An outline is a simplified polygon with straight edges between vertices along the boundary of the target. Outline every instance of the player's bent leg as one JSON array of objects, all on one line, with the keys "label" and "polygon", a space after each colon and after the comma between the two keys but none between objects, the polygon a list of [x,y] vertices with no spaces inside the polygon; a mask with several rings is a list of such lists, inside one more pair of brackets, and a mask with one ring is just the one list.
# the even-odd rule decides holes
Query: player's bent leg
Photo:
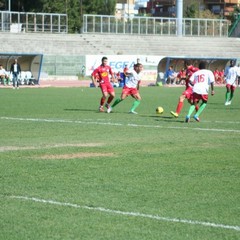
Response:
[{"label": "player's bent leg", "polygon": [[191,115],[193,112],[195,108],[195,106],[196,105],[192,104],[189,109],[188,113],[185,119],[185,123],[186,121],[187,123],[191,121],[190,120]]},{"label": "player's bent leg", "polygon": [[[206,100],[205,102],[203,102],[200,106],[198,112],[194,115],[197,117],[199,117],[202,112],[205,108],[207,104]],[[195,120],[196,120],[196,119],[195,118]]]},{"label": "player's bent leg", "polygon": [[114,102],[112,106],[111,107],[113,108],[123,100],[119,98],[117,98]]},{"label": "player's bent leg", "polygon": [[141,97],[139,93],[135,94],[131,96],[137,100],[141,101]]},{"label": "player's bent leg", "polygon": [[111,103],[115,96],[114,92],[113,94],[112,92],[108,98],[107,102],[105,106],[107,107],[107,110],[110,106],[110,102]]},{"label": "player's bent leg", "polygon": [[137,114],[135,111],[135,109],[139,106],[140,102],[140,100],[136,100],[134,101],[129,113],[132,113]]}]

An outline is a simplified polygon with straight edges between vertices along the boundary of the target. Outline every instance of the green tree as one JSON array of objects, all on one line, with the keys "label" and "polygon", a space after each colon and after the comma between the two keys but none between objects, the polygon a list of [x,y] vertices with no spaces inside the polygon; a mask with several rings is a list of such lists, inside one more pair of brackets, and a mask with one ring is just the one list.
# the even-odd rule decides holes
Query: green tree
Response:
[{"label": "green tree", "polygon": [[183,13],[184,17],[189,18],[196,18],[198,16],[200,9],[199,10],[201,3],[202,5],[202,1],[200,0],[185,0],[183,4]]},{"label": "green tree", "polygon": [[206,18],[210,19],[219,18],[219,16],[213,14],[209,9],[205,9],[205,10],[200,7],[204,6],[204,1],[202,0],[185,0],[183,5],[184,13],[185,14],[183,14],[185,18]]},{"label": "green tree", "polygon": [[3,11],[1,10],[6,10],[7,6],[7,5],[5,0],[0,0],[0,10]]},{"label": "green tree", "polygon": [[116,0],[94,0],[90,1],[86,0],[85,1],[83,0],[83,2],[85,9],[86,13],[94,14],[105,15],[114,15],[115,13]]},{"label": "green tree", "polygon": [[[81,28],[82,24],[82,18],[81,14],[91,14],[110,15],[114,15],[115,12],[116,0],[57,0],[16,0],[14,1],[12,0],[11,9],[13,11],[35,12],[52,13],[66,13],[68,16],[68,28],[70,33],[79,32]],[[6,0],[0,0],[0,7],[6,8]]]},{"label": "green tree", "polygon": [[233,24],[236,20],[238,17],[240,13],[240,7],[236,6],[235,5],[234,10],[230,15],[230,19],[232,23]]},{"label": "green tree", "polygon": [[235,5],[234,10],[230,15],[230,19],[231,23],[229,30],[231,30],[234,26],[236,21],[238,21],[238,19],[240,16],[240,7],[236,6]]}]

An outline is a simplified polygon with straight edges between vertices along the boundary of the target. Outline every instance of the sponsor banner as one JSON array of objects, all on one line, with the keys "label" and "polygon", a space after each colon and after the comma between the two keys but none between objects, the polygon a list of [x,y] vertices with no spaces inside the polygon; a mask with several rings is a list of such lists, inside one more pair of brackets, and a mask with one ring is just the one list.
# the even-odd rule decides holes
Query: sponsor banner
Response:
[{"label": "sponsor banner", "polygon": [[[128,55],[105,55],[108,59],[108,65],[110,65],[113,71],[117,73],[118,72],[123,72],[124,67],[127,65],[127,66],[131,71],[133,68],[134,64],[138,62],[142,63],[144,68],[143,73],[143,80],[155,81],[157,76],[157,67],[161,58],[162,57],[156,56],[148,56]],[[90,76],[94,69],[96,68],[101,64],[101,60],[103,56],[97,55],[87,55],[86,58],[86,76]]]}]

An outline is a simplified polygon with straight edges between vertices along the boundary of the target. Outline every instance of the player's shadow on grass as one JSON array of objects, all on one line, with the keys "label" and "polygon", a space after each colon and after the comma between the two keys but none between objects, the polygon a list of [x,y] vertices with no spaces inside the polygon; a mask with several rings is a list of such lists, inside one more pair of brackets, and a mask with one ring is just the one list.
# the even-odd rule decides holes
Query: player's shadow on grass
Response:
[{"label": "player's shadow on grass", "polygon": [[64,109],[64,111],[68,111],[77,112],[79,111],[80,113],[80,111],[85,112],[100,112],[98,110],[92,109],[82,109],[78,108],[80,109]]},{"label": "player's shadow on grass", "polygon": [[207,105],[224,105],[224,101],[223,103],[221,102],[222,103],[218,102],[208,102]]},{"label": "player's shadow on grass", "polygon": [[[217,107],[214,107],[214,109],[223,109],[225,107],[226,110],[239,110],[239,107],[234,106],[236,107],[232,107],[232,105],[226,106],[224,106],[224,103],[207,103],[207,105],[215,105],[213,106],[218,105]],[[224,107],[219,107],[222,106]]]},{"label": "player's shadow on grass", "polygon": [[174,118],[170,116],[160,116],[152,115],[147,117],[155,118],[155,121],[159,121],[160,123],[160,121],[171,122],[184,122],[182,119]]}]

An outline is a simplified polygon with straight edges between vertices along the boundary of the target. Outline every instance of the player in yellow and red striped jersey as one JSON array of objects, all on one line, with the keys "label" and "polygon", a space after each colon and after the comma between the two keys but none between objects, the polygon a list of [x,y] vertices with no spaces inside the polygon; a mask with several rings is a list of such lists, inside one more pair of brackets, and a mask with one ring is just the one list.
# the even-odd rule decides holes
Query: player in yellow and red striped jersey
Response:
[{"label": "player in yellow and red striped jersey", "polygon": [[92,76],[92,80],[95,87],[99,84],[99,86],[102,92],[102,96],[100,100],[100,104],[99,109],[100,112],[104,112],[104,105],[107,98],[107,102],[105,106],[108,108],[110,107],[110,104],[115,96],[115,92],[113,87],[110,81],[110,74],[114,83],[115,81],[114,73],[109,65],[107,65],[108,61],[107,57],[103,57],[102,60],[102,64],[93,71]]}]

